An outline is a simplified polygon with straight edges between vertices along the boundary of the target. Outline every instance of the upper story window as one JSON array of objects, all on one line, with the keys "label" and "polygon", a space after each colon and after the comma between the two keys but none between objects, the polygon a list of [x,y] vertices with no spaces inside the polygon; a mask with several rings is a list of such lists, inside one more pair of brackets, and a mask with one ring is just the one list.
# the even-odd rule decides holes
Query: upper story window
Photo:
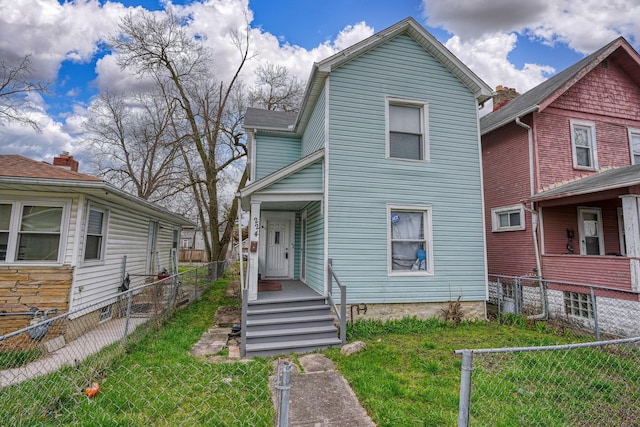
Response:
[{"label": "upper story window", "polygon": [[525,230],[524,209],[522,205],[509,206],[496,208],[492,208],[492,232],[509,231]]},{"label": "upper story window", "polygon": [[631,153],[631,158],[632,164],[640,164],[640,130],[634,129],[629,129],[629,137]]},{"label": "upper story window", "polygon": [[32,202],[15,201],[17,202],[0,204],[0,261],[8,262],[25,261],[36,261],[59,262],[63,232],[63,219],[65,215],[65,207],[64,203]]},{"label": "upper story window", "polygon": [[387,158],[421,161],[428,161],[427,104],[420,102],[387,98]]},{"label": "upper story window", "polygon": [[573,165],[575,169],[597,170],[597,156],[595,132],[595,127],[594,123],[571,121],[571,136],[573,155]]},{"label": "upper story window", "polygon": [[431,208],[422,206],[392,206],[387,207],[389,228],[388,233],[389,273],[396,275],[424,275],[433,273],[433,267],[431,217]]},{"label": "upper story window", "polygon": [[104,247],[108,212],[105,210],[94,207],[90,207],[88,212],[85,246],[84,260],[91,261],[104,259]]}]

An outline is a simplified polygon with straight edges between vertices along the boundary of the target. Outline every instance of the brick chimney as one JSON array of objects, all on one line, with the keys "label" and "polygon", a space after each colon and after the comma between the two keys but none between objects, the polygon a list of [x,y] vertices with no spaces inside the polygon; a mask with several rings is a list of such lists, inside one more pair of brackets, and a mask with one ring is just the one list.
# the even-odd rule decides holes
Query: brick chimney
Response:
[{"label": "brick chimney", "polygon": [[496,91],[493,97],[493,112],[499,109],[518,96],[519,96],[515,88],[511,88],[505,87],[501,85],[496,86]]},{"label": "brick chimney", "polygon": [[53,161],[53,165],[56,166],[71,170],[77,173],[79,165],[78,161],[74,160],[72,155],[71,157],[68,152],[64,151],[57,157],[54,157]]}]

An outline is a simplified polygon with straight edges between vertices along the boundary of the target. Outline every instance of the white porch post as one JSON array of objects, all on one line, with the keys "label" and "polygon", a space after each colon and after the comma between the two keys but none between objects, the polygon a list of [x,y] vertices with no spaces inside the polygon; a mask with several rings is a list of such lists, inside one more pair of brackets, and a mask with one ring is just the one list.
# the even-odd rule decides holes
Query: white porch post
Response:
[{"label": "white porch post", "polygon": [[640,196],[636,195],[626,195],[621,197],[622,201],[626,247],[626,255],[631,258],[631,273],[632,289],[636,291],[640,289],[640,258],[640,230]]},{"label": "white porch post", "polygon": [[258,282],[259,249],[260,231],[260,202],[251,201],[251,208],[250,229],[249,238],[249,245],[248,274],[247,272],[249,302],[257,300]]}]

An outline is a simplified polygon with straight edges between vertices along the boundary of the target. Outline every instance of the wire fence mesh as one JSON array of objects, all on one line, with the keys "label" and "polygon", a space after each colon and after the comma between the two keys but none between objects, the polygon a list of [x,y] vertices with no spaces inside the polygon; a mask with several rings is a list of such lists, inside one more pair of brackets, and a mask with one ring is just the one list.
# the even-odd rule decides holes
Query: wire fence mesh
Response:
[{"label": "wire fence mesh", "polygon": [[640,418],[640,337],[609,341],[542,347],[467,350],[455,351],[463,356],[460,401],[459,426],[493,425],[516,426],[624,426],[637,425]]},{"label": "wire fence mesh", "polygon": [[578,336],[591,335],[599,339],[640,336],[640,292],[585,284],[544,280],[534,277],[495,276],[489,276],[489,301],[492,305],[495,317],[508,316],[512,314],[523,314],[531,320],[543,320],[558,330]]},{"label": "wire fence mesh", "polygon": [[216,362],[189,354],[190,346],[212,325],[214,314],[208,301],[199,301],[216,291],[212,284],[224,267],[213,263],[171,276],[129,276],[128,289],[110,298],[68,313],[34,311],[23,315],[33,316],[32,325],[0,337],[0,426],[62,425],[271,425],[275,416],[267,382],[273,368],[265,362],[232,363]]}]

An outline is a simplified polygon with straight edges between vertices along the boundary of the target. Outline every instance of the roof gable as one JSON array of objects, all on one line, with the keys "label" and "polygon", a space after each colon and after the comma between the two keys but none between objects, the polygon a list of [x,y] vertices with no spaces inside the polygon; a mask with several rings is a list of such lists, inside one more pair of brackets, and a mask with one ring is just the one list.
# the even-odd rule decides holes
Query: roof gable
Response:
[{"label": "roof gable", "polygon": [[481,118],[480,122],[482,135],[505,125],[510,122],[534,111],[541,111],[552,103],[603,61],[613,55],[636,81],[640,86],[640,56],[623,37],[619,37],[593,53],[511,101],[503,107]]},{"label": "roof gable", "polygon": [[[324,87],[326,77],[335,69],[401,35],[406,34],[414,40],[466,86],[475,96],[478,101],[482,103],[491,98],[492,89],[413,18],[409,17],[313,65],[304,96],[300,112],[291,124],[291,116],[286,116],[284,112],[267,112],[260,114],[255,111],[248,112],[249,124],[245,121],[245,127],[269,130],[287,130],[298,133],[303,131],[311,116],[314,107]],[[268,118],[272,118],[274,122],[264,122]]]}]

